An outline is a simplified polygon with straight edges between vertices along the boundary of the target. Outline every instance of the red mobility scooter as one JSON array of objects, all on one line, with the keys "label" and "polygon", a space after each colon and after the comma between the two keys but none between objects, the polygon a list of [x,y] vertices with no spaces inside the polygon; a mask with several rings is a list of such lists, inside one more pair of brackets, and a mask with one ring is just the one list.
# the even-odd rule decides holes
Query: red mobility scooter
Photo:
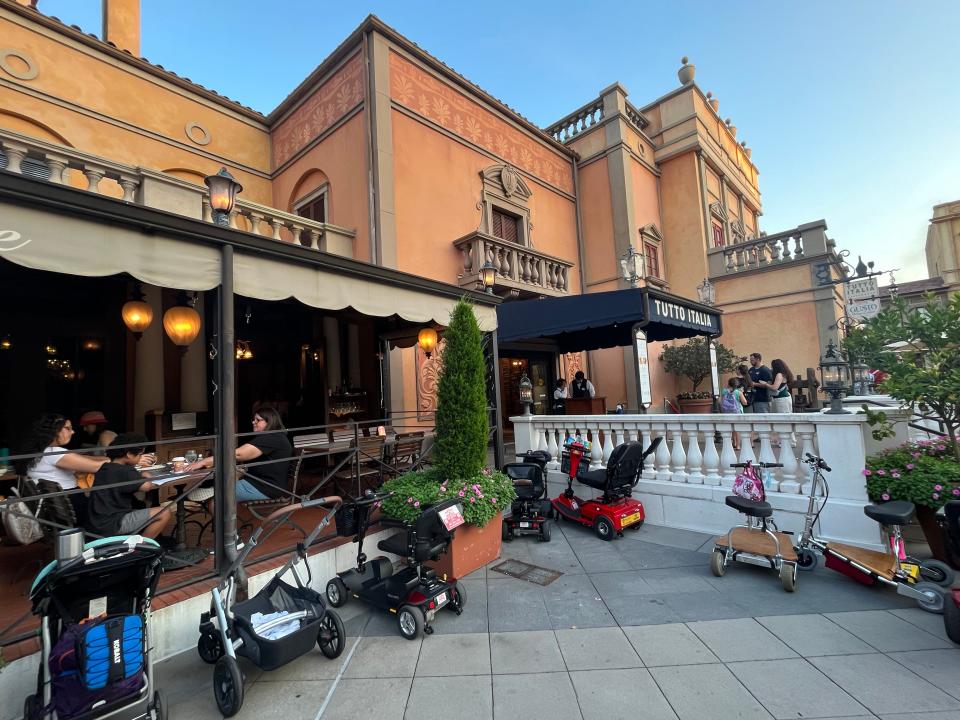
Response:
[{"label": "red mobility scooter", "polygon": [[[568,438],[562,454],[561,470],[568,474],[568,486],[564,493],[551,501],[557,518],[577,522],[593,529],[599,538],[608,541],[623,534],[623,529],[627,527],[639,528],[644,523],[645,515],[642,503],[631,497],[632,490],[638,483],[646,457],[655,451],[662,439],[657,437],[645,451],[639,442],[622,443],[613,450],[605,469],[589,470],[589,461],[584,459],[588,453],[588,443],[578,439]],[[582,484],[601,492],[600,496],[589,499],[581,499],[575,495],[572,485],[575,478]]]}]

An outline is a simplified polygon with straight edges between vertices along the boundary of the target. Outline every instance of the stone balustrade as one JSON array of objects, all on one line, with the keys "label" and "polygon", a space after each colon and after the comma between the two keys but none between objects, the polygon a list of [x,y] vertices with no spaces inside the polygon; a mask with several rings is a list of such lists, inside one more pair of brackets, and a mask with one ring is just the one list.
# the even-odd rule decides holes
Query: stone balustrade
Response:
[{"label": "stone balustrade", "polygon": [[[738,514],[723,504],[738,471],[730,465],[748,460],[783,463],[783,467],[770,470],[768,500],[774,507],[779,528],[797,532],[802,529],[811,477],[807,466],[800,461],[808,453],[820,455],[834,468],[828,476],[830,500],[819,521],[824,536],[879,548],[878,526],[864,516],[862,509],[868,502],[863,475],[866,453],[865,417],[861,415],[787,414],[745,414],[734,418],[715,414],[673,415],[529,416],[513,417],[516,456],[530,450],[546,450],[551,456],[549,479],[553,495],[567,482],[559,470],[564,439],[578,434],[592,441],[591,468],[603,468],[617,444],[637,440],[647,447],[657,436],[663,439],[644,467],[635,495],[643,501],[651,522],[705,532],[720,532],[739,522]],[[733,432],[740,434],[740,452],[734,451]]]},{"label": "stone balustrade", "polygon": [[546,132],[559,142],[565,143],[599,123],[604,118],[604,103],[601,97],[575,111],[560,121],[547,128]]},{"label": "stone balustrade", "polygon": [[[118,198],[130,202],[207,221],[213,220],[206,189],[175,177],[148,169],[121,164],[68,147],[56,145],[5,129],[0,129],[0,168],[50,182],[68,184],[92,192]],[[231,227],[284,242],[296,242],[316,250],[353,258],[355,231],[328,223],[320,223],[239,198],[231,218]]]},{"label": "stone balustrade", "polygon": [[767,268],[805,259],[832,251],[833,241],[826,237],[826,224],[822,221],[799,226],[794,229],[757,238],[752,237],[743,241],[721,247],[711,248],[708,252],[710,277],[719,277],[736,273]]},{"label": "stone balustrade", "polygon": [[569,291],[569,271],[573,263],[538,251],[532,248],[507,241],[477,231],[454,241],[454,246],[461,252],[464,271],[459,280],[461,287],[476,287],[480,280],[480,268],[488,261],[496,269],[496,286],[529,294],[555,296],[567,295]]}]

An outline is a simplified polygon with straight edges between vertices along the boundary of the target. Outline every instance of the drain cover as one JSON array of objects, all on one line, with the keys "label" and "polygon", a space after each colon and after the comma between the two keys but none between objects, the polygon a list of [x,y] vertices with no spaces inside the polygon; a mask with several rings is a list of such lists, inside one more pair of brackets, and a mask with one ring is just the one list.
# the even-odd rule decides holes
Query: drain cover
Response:
[{"label": "drain cover", "polygon": [[547,586],[561,576],[561,572],[547,569],[517,560],[507,560],[490,569],[514,578],[524,580],[542,586]]}]

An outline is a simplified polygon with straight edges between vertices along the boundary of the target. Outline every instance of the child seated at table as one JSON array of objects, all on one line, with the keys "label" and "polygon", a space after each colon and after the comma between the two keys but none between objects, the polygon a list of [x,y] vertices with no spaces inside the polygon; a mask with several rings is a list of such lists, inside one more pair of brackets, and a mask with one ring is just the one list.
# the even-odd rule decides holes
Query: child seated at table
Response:
[{"label": "child seated at table", "polygon": [[[159,536],[172,522],[173,516],[168,507],[134,509],[134,497],[137,492],[146,492],[158,487],[148,480],[144,481],[136,467],[145,453],[147,438],[139,433],[124,433],[117,436],[106,450],[106,454],[109,459],[95,474],[89,502],[87,530],[105,537],[120,535],[138,534],[152,538]],[[133,447],[117,447],[126,445]]]}]

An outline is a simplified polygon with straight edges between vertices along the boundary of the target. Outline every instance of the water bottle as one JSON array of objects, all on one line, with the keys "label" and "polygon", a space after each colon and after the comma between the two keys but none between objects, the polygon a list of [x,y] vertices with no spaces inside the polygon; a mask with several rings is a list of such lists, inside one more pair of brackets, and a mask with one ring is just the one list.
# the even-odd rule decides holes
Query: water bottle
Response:
[{"label": "water bottle", "polygon": [[775,481],[773,473],[769,468],[763,468],[763,482],[765,489],[769,492],[775,491]]}]

